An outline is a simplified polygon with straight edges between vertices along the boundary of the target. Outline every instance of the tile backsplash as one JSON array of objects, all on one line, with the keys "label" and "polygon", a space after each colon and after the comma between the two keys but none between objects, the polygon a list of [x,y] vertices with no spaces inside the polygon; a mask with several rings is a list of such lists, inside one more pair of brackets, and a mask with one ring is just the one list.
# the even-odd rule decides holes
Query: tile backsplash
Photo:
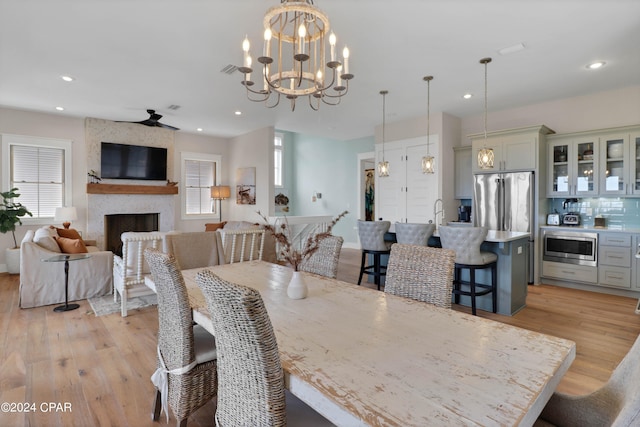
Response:
[{"label": "tile backsplash", "polygon": [[620,198],[605,197],[601,198],[581,198],[576,202],[568,202],[566,209],[562,207],[565,199],[548,199],[548,212],[552,213],[556,211],[561,214],[569,212],[576,212],[580,214],[581,220],[581,224],[589,226],[594,226],[594,216],[600,215],[606,219],[606,224],[607,228],[617,229],[630,228],[640,228],[640,199],[634,198]]}]

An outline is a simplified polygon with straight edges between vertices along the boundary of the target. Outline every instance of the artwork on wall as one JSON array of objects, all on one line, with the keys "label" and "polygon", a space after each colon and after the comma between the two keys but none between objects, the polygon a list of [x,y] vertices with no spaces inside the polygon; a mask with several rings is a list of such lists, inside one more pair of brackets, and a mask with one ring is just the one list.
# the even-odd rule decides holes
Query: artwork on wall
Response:
[{"label": "artwork on wall", "polygon": [[365,169],[364,173],[365,175],[365,221],[374,221],[375,217],[375,206],[374,202],[375,188],[375,173],[374,169]]},{"label": "artwork on wall", "polygon": [[280,189],[274,200],[275,204],[275,213],[286,213],[290,211],[289,204],[289,197],[287,196],[288,192],[286,189]]},{"label": "artwork on wall", "polygon": [[256,185],[255,181],[256,171],[256,167],[249,167],[247,168],[238,168],[236,172],[236,203],[239,204],[256,205]]}]

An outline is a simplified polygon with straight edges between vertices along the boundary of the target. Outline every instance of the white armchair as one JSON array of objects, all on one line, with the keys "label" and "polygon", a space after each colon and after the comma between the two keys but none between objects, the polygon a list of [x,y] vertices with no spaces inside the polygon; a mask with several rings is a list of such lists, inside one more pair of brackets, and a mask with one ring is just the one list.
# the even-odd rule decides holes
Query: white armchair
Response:
[{"label": "white armchair", "polygon": [[[20,308],[28,308],[61,303],[65,303],[65,277],[64,266],[60,263],[41,262],[43,260],[61,253],[47,249],[32,241],[23,241],[21,245],[20,270]],[[86,246],[91,258],[81,261],[73,262],[69,269],[69,290],[68,301],[75,301],[108,294],[112,287],[112,262],[113,254],[109,251],[100,251],[96,246]]]},{"label": "white armchair", "polygon": [[121,313],[122,317],[127,317],[127,302],[128,298],[153,294],[155,290],[148,287],[145,283],[145,277],[150,276],[150,269],[144,257],[144,249],[149,248],[163,250],[163,239],[166,233],[162,232],[126,232],[121,234],[122,246],[122,257],[115,255],[113,258],[113,289],[114,301],[117,302],[119,294],[121,302]]}]

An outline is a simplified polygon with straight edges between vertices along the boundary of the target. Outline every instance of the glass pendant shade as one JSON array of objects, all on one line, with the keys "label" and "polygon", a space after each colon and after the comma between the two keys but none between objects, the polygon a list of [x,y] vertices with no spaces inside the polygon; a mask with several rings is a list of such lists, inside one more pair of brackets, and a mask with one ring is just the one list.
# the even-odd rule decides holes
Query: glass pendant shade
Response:
[{"label": "glass pendant shade", "polygon": [[479,62],[484,65],[485,72],[484,75],[485,95],[484,98],[484,142],[483,147],[478,153],[478,167],[481,169],[494,169],[494,154],[493,149],[486,146],[487,134],[487,110],[488,112],[487,103],[487,64],[493,60],[490,58],[482,58]]},{"label": "glass pendant shade", "polygon": [[378,175],[381,177],[388,177],[389,175],[389,162],[384,160],[378,163]]},{"label": "glass pendant shade", "polygon": [[492,169],[494,166],[494,153],[492,149],[485,147],[479,151],[477,160],[478,162],[478,166],[482,169]]},{"label": "glass pendant shade", "polygon": [[434,172],[434,166],[435,160],[433,156],[429,155],[422,157],[422,169],[423,173],[428,174],[433,174]]},{"label": "glass pendant shade", "polygon": [[430,89],[430,81],[433,80],[433,76],[426,76],[422,79],[427,82],[428,87],[427,106],[427,151],[426,155],[422,159],[422,170],[423,174],[434,174],[434,170],[435,158],[430,153]]}]

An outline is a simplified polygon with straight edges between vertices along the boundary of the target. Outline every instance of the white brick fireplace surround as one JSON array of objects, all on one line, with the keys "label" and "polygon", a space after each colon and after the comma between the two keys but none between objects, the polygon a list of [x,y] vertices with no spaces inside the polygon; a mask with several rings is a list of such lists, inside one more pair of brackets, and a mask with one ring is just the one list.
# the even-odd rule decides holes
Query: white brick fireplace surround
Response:
[{"label": "white brick fireplace surround", "polygon": [[[179,196],[175,195],[139,194],[87,194],[87,238],[95,240],[100,248],[104,248],[104,215],[114,214],[159,213],[159,231],[169,231],[175,228],[175,203],[179,203]],[[107,120],[91,118],[85,118],[85,138],[87,149],[87,172],[94,169],[100,176],[100,156],[101,142],[112,142],[117,143],[168,148],[167,165],[167,177],[174,177],[173,169],[174,149],[174,132],[166,129],[149,127],[136,124],[114,122]],[[167,185],[163,182],[151,181],[103,180],[103,183],[159,185]]]}]

